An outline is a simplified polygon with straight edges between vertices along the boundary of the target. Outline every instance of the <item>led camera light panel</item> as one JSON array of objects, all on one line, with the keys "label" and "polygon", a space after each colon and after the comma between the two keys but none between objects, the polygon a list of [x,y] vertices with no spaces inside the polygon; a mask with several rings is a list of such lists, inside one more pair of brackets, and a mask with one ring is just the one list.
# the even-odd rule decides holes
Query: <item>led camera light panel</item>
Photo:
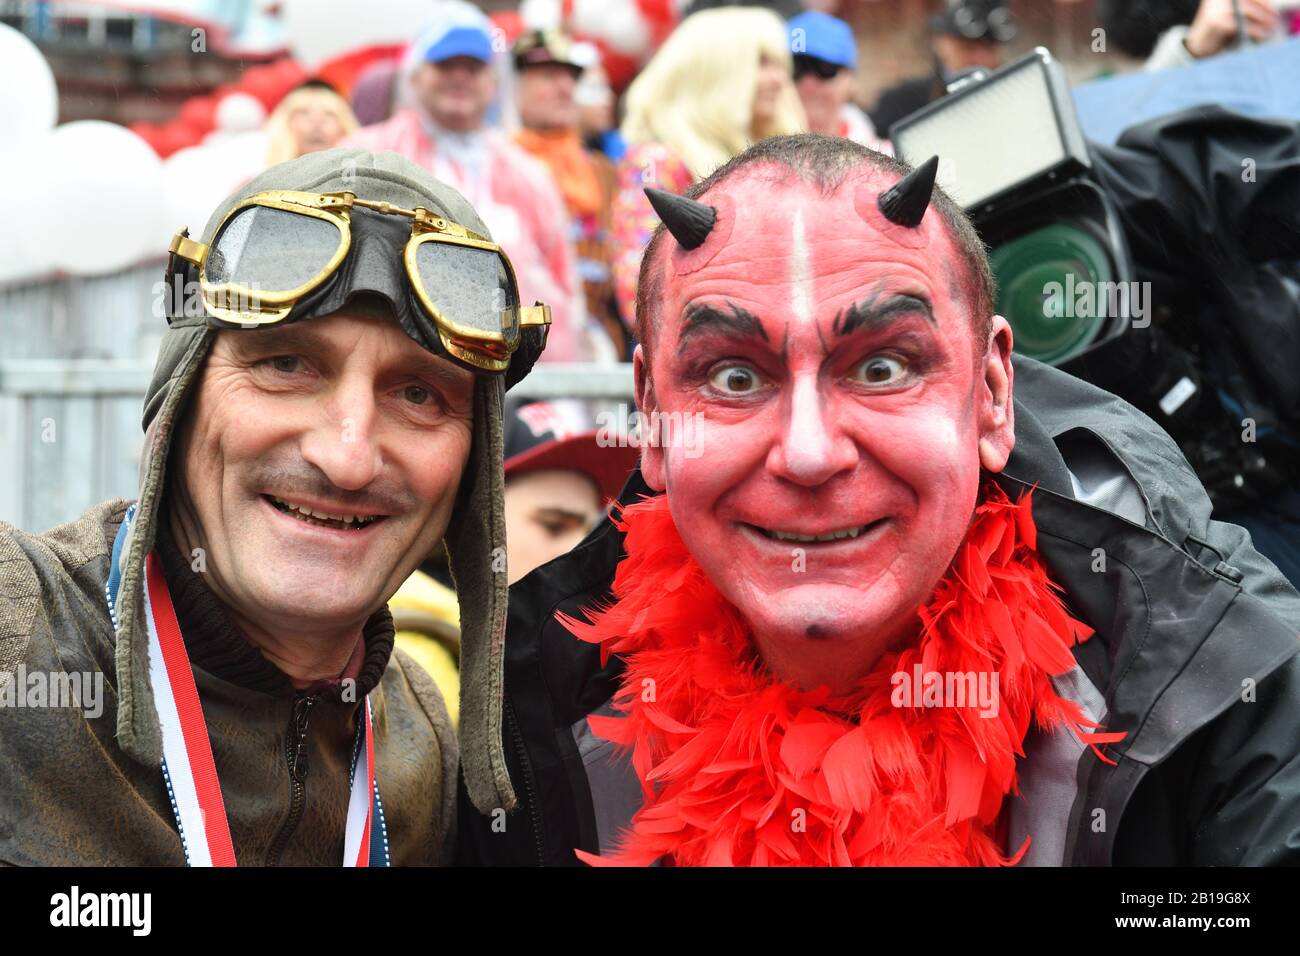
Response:
[{"label": "led camera light panel", "polygon": [[895,124],[891,132],[898,156],[910,165],[917,165],[935,154],[941,158],[937,181],[964,209],[972,210],[1028,182],[1089,163],[1063,69],[1044,48],[1039,48],[982,79],[975,79],[963,87]]}]

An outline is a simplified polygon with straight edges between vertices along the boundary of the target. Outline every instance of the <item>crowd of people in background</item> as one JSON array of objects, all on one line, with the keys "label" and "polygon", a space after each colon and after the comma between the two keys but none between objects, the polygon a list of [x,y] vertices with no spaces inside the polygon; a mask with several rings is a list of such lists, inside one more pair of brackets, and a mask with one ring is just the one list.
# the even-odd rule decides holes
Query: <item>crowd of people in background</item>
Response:
[{"label": "crowd of people in background", "polygon": [[[349,102],[321,81],[311,81],[287,97],[268,119],[268,165],[313,150],[342,146],[393,150],[421,164],[465,194],[512,257],[525,299],[546,301],[556,316],[545,358],[548,362],[628,360],[633,346],[632,319],[641,253],[658,221],[642,189],[648,185],[678,194],[760,138],[804,131],[843,137],[889,154],[888,131],[894,123],[943,95],[950,83],[971,71],[997,69],[1017,34],[1017,23],[1001,0],[953,0],[929,22],[929,69],[886,88],[868,108],[857,102],[862,80],[857,38],[848,22],[819,10],[796,12],[786,21],[767,6],[697,4],[660,46],[620,97],[611,89],[594,46],[575,41],[558,28],[526,30],[502,57],[498,30],[480,10],[465,2],[413,40],[400,65],[380,62],[357,78]],[[1231,45],[1236,27],[1231,0],[1101,5],[1106,25],[1152,69],[1213,55]],[[1246,0],[1241,8],[1251,40],[1259,41],[1288,27],[1266,0]]]},{"label": "crowd of people in background", "polygon": [[[311,81],[289,95],[267,120],[268,165],[308,152],[337,146],[395,151],[424,166],[464,193],[511,256],[525,300],[545,300],[555,316],[545,361],[627,361],[633,348],[632,319],[641,255],[658,221],[643,191],[647,185],[678,193],[763,137],[806,131],[841,136],[889,153],[888,124],[943,90],[929,77],[886,92],[871,115],[856,102],[859,85],[858,43],[848,23],[825,12],[807,10],[784,21],[768,7],[723,6],[694,13],[680,22],[618,100],[605,77],[595,47],[575,41],[558,28],[528,30],[513,41],[508,56],[512,116],[504,117],[492,22],[466,3],[414,40],[400,65],[378,64],[358,77],[348,101],[321,81]],[[976,64],[994,64],[1002,44],[1013,34],[1005,30],[971,42],[955,38],[951,12],[936,28],[935,48],[946,75]]]}]

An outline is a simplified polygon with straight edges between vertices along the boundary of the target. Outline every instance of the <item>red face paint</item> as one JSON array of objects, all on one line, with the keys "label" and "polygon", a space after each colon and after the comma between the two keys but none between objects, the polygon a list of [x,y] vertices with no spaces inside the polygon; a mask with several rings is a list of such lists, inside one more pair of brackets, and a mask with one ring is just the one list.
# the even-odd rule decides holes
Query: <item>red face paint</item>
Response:
[{"label": "red face paint", "polygon": [[[689,440],[646,454],[643,467],[650,483],[667,489],[672,514],[683,539],[718,588],[744,615],[769,666],[798,681],[803,664],[832,656],[850,681],[888,644],[915,631],[915,609],[927,599],[968,529],[980,476],[981,401],[988,404],[982,365],[976,368],[971,316],[952,275],[961,275],[961,261],[939,215],[932,210],[902,244],[856,209],[864,182],[852,179],[829,197],[793,177],[766,170],[728,181],[699,199],[713,205],[721,191],[735,217],[725,243],[713,235],[693,254],[707,263],[687,272],[667,264],[663,312],[654,343],[653,386],[657,410]],[[790,536],[848,535],[830,543],[790,540]]]}]

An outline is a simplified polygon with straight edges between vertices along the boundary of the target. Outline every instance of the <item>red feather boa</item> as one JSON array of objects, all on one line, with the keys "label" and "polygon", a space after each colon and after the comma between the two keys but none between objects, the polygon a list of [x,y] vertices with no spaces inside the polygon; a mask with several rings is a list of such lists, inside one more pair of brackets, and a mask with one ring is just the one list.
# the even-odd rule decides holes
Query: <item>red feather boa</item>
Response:
[{"label": "red feather boa", "polygon": [[[1032,718],[1044,731],[1069,725],[1106,761],[1097,745],[1119,741],[1123,733],[1099,733],[1074,702],[1057,696],[1050,679],[1075,667],[1071,646],[1090,637],[1092,630],[1067,614],[1038,554],[1028,493],[1014,504],[990,481],[966,537],[928,604],[917,610],[922,627],[917,645],[884,654],[851,698],[832,699],[825,688],[809,693],[776,681],[762,668],[738,611],[717,592],[679,537],[663,495],[627,507],[619,519],[628,552],[615,577],[615,605],[589,614],[591,625],[562,614],[558,617],[577,636],[627,660],[615,703],[625,716],[588,718],[595,733],[629,748],[646,799],[614,856],[600,857],[575,850],[585,862],[600,865],[646,865],[659,859],[677,865],[1010,865],[1020,860],[1029,842],[1007,857],[995,834],[1005,796],[1018,792],[1016,760]],[[892,674],[913,674],[918,663],[927,672],[997,672],[997,715],[981,718],[979,706],[894,707]]]}]

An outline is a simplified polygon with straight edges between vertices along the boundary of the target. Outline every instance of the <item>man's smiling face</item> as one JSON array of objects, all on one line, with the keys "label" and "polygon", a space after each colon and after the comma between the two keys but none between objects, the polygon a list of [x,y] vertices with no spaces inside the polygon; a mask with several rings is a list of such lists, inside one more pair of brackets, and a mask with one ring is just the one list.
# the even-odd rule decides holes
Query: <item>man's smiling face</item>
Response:
[{"label": "man's smiling face", "polygon": [[961,283],[965,267],[940,215],[932,208],[905,244],[862,217],[854,206],[855,191],[892,185],[858,172],[830,196],[780,168],[741,171],[699,198],[704,203],[725,199],[735,218],[714,255],[694,271],[676,269],[680,253],[660,256],[666,277],[660,322],[652,337],[652,359],[637,355],[638,398],[642,410],[692,417],[693,447],[647,448],[641,465],[649,484],[666,492],[679,533],[717,587],[746,617],[767,665],[799,684],[817,684],[832,672],[839,690],[863,674],[885,647],[915,631],[915,609],[927,599],[965,534],[976,501],[981,467],[1001,471],[1012,446],[1010,329],[1000,317],[993,321],[992,349],[980,340]]},{"label": "man's smiling face", "polygon": [[206,549],[206,582],[239,624],[275,631],[310,628],[315,620],[332,629],[363,622],[390,597],[445,533],[471,444],[473,376],[445,359],[434,356],[409,339],[392,318],[371,310],[348,309],[330,316],[263,331],[223,331],[214,342],[173,456],[183,479],[171,487],[171,506],[183,540]]}]

